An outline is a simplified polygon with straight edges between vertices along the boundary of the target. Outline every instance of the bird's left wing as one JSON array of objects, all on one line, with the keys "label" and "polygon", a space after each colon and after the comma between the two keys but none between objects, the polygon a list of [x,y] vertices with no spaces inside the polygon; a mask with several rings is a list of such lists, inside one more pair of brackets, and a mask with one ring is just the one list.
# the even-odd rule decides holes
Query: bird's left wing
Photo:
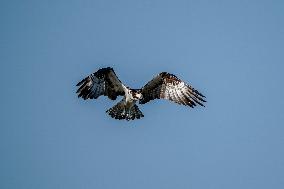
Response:
[{"label": "bird's left wing", "polygon": [[140,104],[144,104],[150,101],[150,100],[159,99],[167,99],[179,104],[181,104],[189,106],[193,108],[197,104],[204,106],[202,102],[206,102],[204,98],[206,97],[192,87],[182,81],[174,75],[166,72],[162,72],[146,84],[141,90],[143,97],[139,102]]},{"label": "bird's left wing", "polygon": [[79,87],[76,93],[78,93],[78,97],[82,97],[84,100],[89,99],[97,99],[100,95],[108,96],[111,100],[115,100],[119,95],[124,95],[124,87],[125,87],[118,78],[115,73],[113,69],[109,67],[105,68],[103,68],[92,74],[91,74],[78,83],[76,86],[80,86]]}]

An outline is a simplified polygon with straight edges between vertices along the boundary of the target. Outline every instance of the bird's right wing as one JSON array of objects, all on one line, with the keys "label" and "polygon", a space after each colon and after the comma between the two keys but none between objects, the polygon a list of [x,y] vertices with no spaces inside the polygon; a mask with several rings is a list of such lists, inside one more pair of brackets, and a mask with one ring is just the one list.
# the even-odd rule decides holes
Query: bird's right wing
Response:
[{"label": "bird's right wing", "polygon": [[124,95],[124,87],[125,87],[118,78],[115,73],[113,69],[114,68],[106,67],[108,68],[104,68],[100,69],[96,72],[88,76],[81,81],[75,86],[79,87],[76,93],[78,93],[78,97],[82,97],[84,100],[89,99],[97,99],[100,95],[108,96],[111,100],[115,100],[119,95]]},{"label": "bird's right wing", "polygon": [[197,104],[204,106],[202,102],[206,102],[204,98],[206,97],[189,85],[185,83],[174,75],[166,72],[162,72],[146,84],[141,90],[143,97],[139,102],[140,104],[144,104],[150,101],[150,100],[159,99],[167,99],[176,103],[185,105],[189,106],[193,108]]}]

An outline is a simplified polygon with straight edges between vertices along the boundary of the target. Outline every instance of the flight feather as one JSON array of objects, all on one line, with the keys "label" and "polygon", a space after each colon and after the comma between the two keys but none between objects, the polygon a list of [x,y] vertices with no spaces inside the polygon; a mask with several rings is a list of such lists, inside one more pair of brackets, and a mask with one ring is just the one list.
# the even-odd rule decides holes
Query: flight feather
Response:
[{"label": "flight feather", "polygon": [[174,75],[166,72],[162,72],[155,77],[144,86],[141,90],[142,95],[143,97],[139,102],[140,104],[144,104],[150,101],[150,100],[159,99],[167,99],[176,103],[192,107],[192,108],[198,104],[204,107],[203,102],[206,102],[204,98],[206,97],[192,87],[184,82]]},{"label": "flight feather", "polygon": [[96,72],[91,74],[85,78],[76,85],[77,86],[79,87],[76,93],[78,93],[78,97],[82,97],[84,100],[89,99],[97,99],[97,98],[102,95],[107,96],[112,100],[116,100],[117,96],[123,96],[124,94],[123,85],[116,75],[113,69],[109,67],[100,69]]}]

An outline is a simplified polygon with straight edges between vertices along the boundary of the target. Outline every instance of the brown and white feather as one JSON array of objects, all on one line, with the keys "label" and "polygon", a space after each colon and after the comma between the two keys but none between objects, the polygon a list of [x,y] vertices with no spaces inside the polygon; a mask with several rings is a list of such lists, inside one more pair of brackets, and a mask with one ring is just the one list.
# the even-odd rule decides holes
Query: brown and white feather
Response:
[{"label": "brown and white feather", "polygon": [[204,107],[203,102],[206,102],[204,98],[206,97],[189,85],[185,83],[174,75],[166,72],[162,72],[150,81],[142,88],[141,92],[143,96],[139,103],[144,104],[150,101],[150,100],[159,99],[167,99],[176,103],[192,107],[192,108],[198,104]]}]

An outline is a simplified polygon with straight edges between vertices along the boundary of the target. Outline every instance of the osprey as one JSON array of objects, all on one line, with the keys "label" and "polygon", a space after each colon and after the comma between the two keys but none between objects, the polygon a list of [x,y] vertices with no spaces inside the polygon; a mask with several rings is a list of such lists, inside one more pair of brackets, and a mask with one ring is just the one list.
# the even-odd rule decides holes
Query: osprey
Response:
[{"label": "osprey", "polygon": [[100,68],[97,72],[93,73],[85,78],[76,85],[79,87],[76,93],[78,93],[78,98],[82,97],[84,100],[89,99],[96,99],[102,95],[106,96],[112,100],[116,100],[117,96],[123,96],[123,99],[114,106],[105,112],[113,118],[121,120],[124,119],[128,121],[130,120],[139,119],[144,116],[136,104],[137,100],[141,104],[145,104],[151,100],[158,99],[167,99],[176,103],[188,106],[192,108],[198,104],[204,106],[202,103],[207,101],[203,100],[206,97],[192,87],[182,81],[174,75],[166,72],[162,72],[155,77],[144,86],[140,89],[132,89],[123,84],[118,78],[114,72],[113,68],[108,67],[106,68]]}]

